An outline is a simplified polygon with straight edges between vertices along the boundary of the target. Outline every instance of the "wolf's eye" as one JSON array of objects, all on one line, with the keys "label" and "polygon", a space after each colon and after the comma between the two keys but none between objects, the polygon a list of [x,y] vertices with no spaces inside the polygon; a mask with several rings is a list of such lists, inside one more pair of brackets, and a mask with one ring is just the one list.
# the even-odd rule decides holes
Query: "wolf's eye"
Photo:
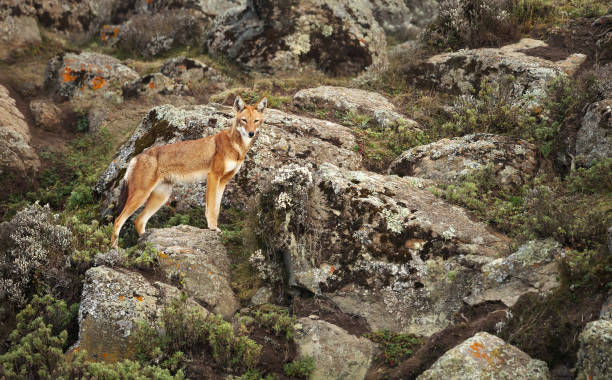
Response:
[{"label": "wolf's eye", "polygon": [[246,124],[247,120],[246,118],[242,118],[241,120],[244,124],[245,122]]},{"label": "wolf's eye", "polygon": [[260,120],[261,119],[255,119],[255,123],[258,123]]}]

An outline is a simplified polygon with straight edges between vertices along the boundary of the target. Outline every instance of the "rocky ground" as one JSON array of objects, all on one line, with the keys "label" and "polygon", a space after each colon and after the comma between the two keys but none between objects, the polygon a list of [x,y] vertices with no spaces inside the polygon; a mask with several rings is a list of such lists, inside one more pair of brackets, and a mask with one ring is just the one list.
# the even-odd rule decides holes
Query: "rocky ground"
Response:
[{"label": "rocky ground", "polygon": [[[441,379],[608,379],[612,374],[612,8],[606,1],[490,1],[475,0],[423,1],[106,0],[102,1],[22,0],[0,4],[0,201],[0,379],[94,378],[101,379]],[[117,249],[110,249],[111,224],[115,216],[121,181],[131,158],[150,147],[211,135],[231,125],[236,94],[252,104],[265,95],[269,102],[264,124],[238,175],[229,183],[222,202],[220,232],[208,231],[204,215],[206,183],[178,186],[140,239],[128,220]]]}]

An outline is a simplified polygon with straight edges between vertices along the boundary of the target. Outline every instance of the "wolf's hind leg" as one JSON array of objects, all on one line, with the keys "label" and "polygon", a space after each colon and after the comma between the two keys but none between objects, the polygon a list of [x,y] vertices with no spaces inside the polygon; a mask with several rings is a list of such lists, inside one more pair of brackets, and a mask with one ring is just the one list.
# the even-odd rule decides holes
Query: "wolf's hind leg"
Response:
[{"label": "wolf's hind leg", "polygon": [[136,229],[139,235],[142,235],[145,231],[146,225],[148,221],[166,202],[170,196],[172,191],[172,184],[166,183],[159,183],[153,190],[147,200],[145,207],[135,222]]}]

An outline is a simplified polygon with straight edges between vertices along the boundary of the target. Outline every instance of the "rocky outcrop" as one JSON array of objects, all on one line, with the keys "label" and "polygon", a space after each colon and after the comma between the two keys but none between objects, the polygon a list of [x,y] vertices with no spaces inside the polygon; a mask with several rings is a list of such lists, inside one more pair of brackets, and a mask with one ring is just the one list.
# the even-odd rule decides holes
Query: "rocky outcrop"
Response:
[{"label": "rocky outcrop", "polygon": [[119,97],[121,86],[127,82],[138,78],[138,74],[130,68],[124,65],[120,61],[113,57],[97,53],[84,52],[79,54],[68,53],[62,56],[58,56],[50,60],[45,70],[44,81],[45,89],[58,100],[67,100],[73,98],[85,98],[95,96],[103,96],[110,99]]},{"label": "rocky outcrop", "polygon": [[580,348],[578,352],[578,360],[576,366],[575,375],[577,380],[588,380],[605,379],[609,378],[612,368],[612,321],[603,319],[588,323],[582,332],[579,336]]},{"label": "rocky outcrop", "polygon": [[173,79],[179,83],[187,85],[197,84],[204,81],[213,84],[219,89],[225,89],[227,78],[221,73],[215,69],[198,60],[179,56],[168,60],[163,65],[160,72],[166,76]]},{"label": "rocky outcrop", "polygon": [[495,258],[505,253],[505,243],[487,230],[485,225],[471,221],[464,210],[450,205],[436,197],[427,188],[431,183],[425,180],[346,170],[327,163],[315,170],[290,164],[277,170],[267,190],[262,194],[259,215],[261,233],[272,250],[283,253],[290,285],[305,288],[316,294],[324,294],[336,303],[345,313],[363,316],[373,330],[388,329],[422,335],[430,335],[449,325],[452,314],[460,308],[471,287],[470,281],[478,272],[461,263],[461,255]]},{"label": "rocky outcrop", "polygon": [[386,33],[400,40],[404,40],[410,38],[415,38],[422,29],[424,27],[433,20],[437,11],[437,2],[433,0],[405,1],[406,0],[373,0],[368,2],[370,6],[375,19],[379,23]]},{"label": "rocky outcrop", "polygon": [[401,176],[411,176],[430,179],[442,184],[450,184],[491,165],[492,175],[499,184],[510,187],[518,188],[535,176],[538,168],[538,155],[536,147],[532,144],[516,138],[490,134],[474,134],[450,139],[443,139],[433,143],[412,148],[404,153],[390,164],[389,173]]},{"label": "rocky outcrop", "polygon": [[384,32],[372,15],[368,2],[361,0],[348,2],[338,1],[309,0],[297,2],[286,0],[277,1],[261,0],[248,0],[245,7],[234,9],[216,19],[208,38],[207,45],[210,52],[225,55],[240,64],[249,68],[266,71],[288,70],[308,63],[328,73],[345,75],[358,72],[370,66],[384,65],[387,59],[385,47],[386,43]]},{"label": "rocky outcrop", "polygon": [[38,171],[40,167],[40,163],[38,155],[30,144],[31,135],[29,126],[26,121],[25,117],[17,107],[16,100],[10,96],[8,89],[0,84],[0,173],[4,175],[8,170],[20,177],[26,177]]},{"label": "rocky outcrop", "polygon": [[477,279],[473,286],[472,294],[464,300],[471,306],[488,301],[500,301],[511,308],[518,300],[520,296],[528,292],[534,292],[540,294],[546,294],[559,286],[560,282],[559,260],[563,257],[563,250],[559,243],[551,239],[528,242],[508,257],[495,259],[481,267],[482,277]]},{"label": "rocky outcrop", "polygon": [[[159,317],[161,310],[173,300],[181,295],[179,290],[169,285],[158,282],[151,283],[140,274],[122,269],[112,269],[105,266],[98,266],[90,269],[86,272],[79,312],[79,340],[73,349],[80,350],[86,350],[89,359],[111,362],[120,361],[134,356],[133,342],[130,338],[138,321],[155,321]],[[207,310],[201,307],[195,302],[191,300],[188,305],[198,308],[204,315],[209,314]]]},{"label": "rocky outcrop", "polygon": [[[223,198],[235,204],[251,202],[280,166],[291,162],[298,163],[310,162],[316,165],[325,162],[330,162],[342,167],[357,169],[361,164],[361,156],[352,150],[357,141],[348,128],[329,122],[285,113],[270,108],[265,114],[264,127],[260,129],[259,134],[240,171],[228,184]],[[118,153],[97,182],[94,190],[103,197],[102,204],[103,215],[110,216],[119,194],[120,184],[130,159],[151,146],[198,138],[215,133],[231,126],[234,117],[231,108],[213,104],[179,108],[169,105],[152,108],[125,144],[119,149]],[[205,207],[205,184],[192,184],[181,186],[175,186],[173,195],[177,208],[199,206]]]},{"label": "rocky outcrop", "polygon": [[484,48],[469,50],[464,50],[436,55],[421,63],[410,65],[406,68],[406,74],[409,80],[419,84],[445,91],[469,95],[475,90],[480,90],[483,79],[493,84],[500,83],[505,76],[513,76],[511,96],[515,102],[523,101],[530,105],[536,105],[546,89],[547,82],[559,75],[573,75],[587,58],[582,54],[572,54],[563,60],[552,61],[536,56],[534,49],[546,47],[546,42],[526,38],[517,43],[498,48]]},{"label": "rocky outcrop", "polygon": [[481,332],[448,351],[434,363],[432,367],[419,376],[417,380],[428,380],[452,378],[469,380],[492,379],[512,379],[519,378],[523,379],[544,380],[550,379],[550,373],[545,362],[531,358],[525,353],[495,336],[487,333]]},{"label": "rocky outcrop", "polygon": [[576,164],[583,166],[590,166],[603,159],[612,157],[612,98],[591,104],[587,109],[576,135]]},{"label": "rocky outcrop", "polygon": [[40,32],[35,18],[24,16],[17,17],[9,16],[2,19],[0,17],[0,60],[6,60],[23,48],[34,45],[38,45],[42,42]]},{"label": "rocky outcrop", "polygon": [[219,233],[208,230],[204,230],[189,226],[182,225],[176,227],[150,230],[143,238],[143,242],[152,243],[155,249],[159,251],[159,266],[168,281],[173,281],[182,285],[182,289],[197,301],[207,305],[211,310],[228,318],[232,316],[239,306],[238,302],[232,291],[230,284],[230,260],[223,244]]},{"label": "rocky outcrop", "polygon": [[314,88],[299,90],[293,97],[293,104],[300,108],[311,110],[321,109],[320,108],[337,110],[341,112],[348,113],[364,114],[369,116],[379,125],[383,127],[388,127],[400,122],[415,127],[418,125],[415,121],[407,119],[396,110],[394,105],[382,95],[378,93],[365,90],[331,86],[322,86]]},{"label": "rocky outcrop", "polygon": [[296,333],[295,339],[299,356],[304,357],[308,356],[313,358],[315,362],[315,369],[310,378],[314,380],[333,379],[351,379],[360,380],[364,379],[376,353],[375,345],[366,338],[352,335],[340,327],[319,319],[315,316],[299,318],[295,325]]}]

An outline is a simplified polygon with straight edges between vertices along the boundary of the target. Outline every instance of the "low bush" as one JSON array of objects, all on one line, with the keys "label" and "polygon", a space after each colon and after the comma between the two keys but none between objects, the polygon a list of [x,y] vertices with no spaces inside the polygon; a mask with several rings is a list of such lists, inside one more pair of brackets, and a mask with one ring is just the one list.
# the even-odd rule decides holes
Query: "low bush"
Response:
[{"label": "low bush", "polygon": [[285,364],[283,368],[283,371],[286,376],[302,379],[309,379],[311,375],[315,369],[315,363],[314,358],[307,356],[289,363]]},{"label": "low bush", "polygon": [[388,330],[377,331],[363,335],[375,343],[377,343],[382,350],[382,356],[386,364],[393,367],[403,360],[411,356],[416,349],[422,344],[421,340],[411,335],[392,332]]}]

